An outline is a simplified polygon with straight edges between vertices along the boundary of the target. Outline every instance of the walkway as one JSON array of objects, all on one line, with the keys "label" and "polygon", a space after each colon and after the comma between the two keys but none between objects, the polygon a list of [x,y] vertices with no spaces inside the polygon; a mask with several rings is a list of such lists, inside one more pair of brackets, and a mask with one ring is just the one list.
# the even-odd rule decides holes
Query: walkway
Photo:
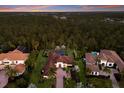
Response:
[{"label": "walkway", "polygon": [[111,79],[113,88],[119,88],[118,82],[117,81],[114,75],[114,71],[115,72],[112,68],[111,70],[110,79]]},{"label": "walkway", "polygon": [[63,78],[67,76],[65,71],[62,70],[64,69],[58,68],[56,72],[56,88],[63,88],[64,87],[63,82]]},{"label": "walkway", "polygon": [[2,88],[6,86],[8,82],[8,77],[3,69],[1,72],[0,70],[0,88]]}]

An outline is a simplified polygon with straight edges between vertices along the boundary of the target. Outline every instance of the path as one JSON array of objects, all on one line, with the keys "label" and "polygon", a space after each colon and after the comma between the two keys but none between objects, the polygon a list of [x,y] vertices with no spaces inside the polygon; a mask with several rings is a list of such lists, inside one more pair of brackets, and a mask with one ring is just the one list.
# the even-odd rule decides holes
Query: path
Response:
[{"label": "path", "polygon": [[0,88],[2,88],[6,86],[8,82],[8,77],[3,69],[1,72],[0,70]]},{"label": "path", "polygon": [[56,72],[56,88],[63,88],[64,87],[63,83],[63,79],[65,75],[66,77],[66,72],[64,71],[62,70],[64,69],[58,68]]},{"label": "path", "polygon": [[111,78],[113,88],[119,88],[118,82],[117,81],[114,75],[114,71],[115,70],[111,69],[110,80]]}]

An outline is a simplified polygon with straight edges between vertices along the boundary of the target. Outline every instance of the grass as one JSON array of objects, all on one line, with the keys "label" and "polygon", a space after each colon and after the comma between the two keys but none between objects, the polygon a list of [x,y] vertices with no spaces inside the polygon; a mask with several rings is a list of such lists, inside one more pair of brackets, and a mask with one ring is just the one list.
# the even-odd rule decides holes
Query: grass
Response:
[{"label": "grass", "polygon": [[77,60],[76,62],[80,69],[79,73],[80,81],[81,81],[84,86],[86,82],[85,76],[86,72],[85,74],[85,66],[82,60],[80,58],[78,62]]},{"label": "grass", "polygon": [[93,87],[98,88],[112,88],[112,83],[110,79],[104,79],[95,77],[91,77],[89,78],[88,79],[88,83],[93,85]]},{"label": "grass", "polygon": [[40,51],[38,55],[34,69],[33,69],[30,81],[30,83],[31,83],[35,84],[37,87],[41,78],[41,71],[44,66],[46,62],[46,58],[42,56],[42,53],[44,52]]},{"label": "grass", "polygon": [[38,84],[38,87],[43,88],[52,88],[53,87],[55,83],[53,82],[55,82],[55,78],[52,78],[48,79],[42,79],[42,82]]},{"label": "grass", "polygon": [[124,80],[123,78],[120,82],[119,80],[119,86],[120,88],[124,88]]},{"label": "grass", "polygon": [[64,88],[75,88],[76,86],[76,82],[70,78],[65,78],[64,81]]}]

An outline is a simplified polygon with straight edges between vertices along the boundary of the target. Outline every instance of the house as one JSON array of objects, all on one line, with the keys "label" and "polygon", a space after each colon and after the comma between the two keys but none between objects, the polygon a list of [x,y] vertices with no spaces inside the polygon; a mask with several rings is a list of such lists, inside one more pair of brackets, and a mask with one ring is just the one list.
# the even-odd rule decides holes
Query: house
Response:
[{"label": "house", "polygon": [[97,63],[96,58],[93,54],[94,53],[86,53],[85,56],[86,64],[86,68],[89,68],[91,71],[92,72],[89,74],[94,75],[98,76],[100,73],[99,74],[100,71]]},{"label": "house", "polygon": [[111,50],[101,50],[100,53],[100,59],[101,59],[100,63],[103,64],[108,67],[113,67],[111,66],[117,65],[119,71],[123,71],[124,69],[124,62],[116,52]]},{"label": "house", "polygon": [[98,68],[98,64],[102,65],[104,67],[109,67],[110,68],[114,67],[118,69],[119,71],[123,71],[124,69],[124,62],[115,51],[109,50],[103,49],[105,50],[101,50],[98,54],[97,52],[95,53],[96,52],[86,53],[85,56],[86,64],[87,68],[89,68],[92,72],[91,73],[95,75],[94,73],[97,73],[98,76],[98,72],[100,75],[100,72]]},{"label": "house", "polygon": [[18,49],[14,49],[16,50],[10,51],[7,53],[1,53],[0,56],[0,69],[3,69],[8,65],[17,71],[18,74],[20,74],[24,72],[25,68],[25,62],[27,59],[29,54],[28,53],[24,53],[18,50]]},{"label": "house", "polygon": [[44,77],[46,77],[47,79],[50,69],[53,68],[62,68],[69,67],[73,66],[73,58],[68,56],[62,55],[60,54],[62,53],[58,54],[58,52],[52,51],[49,53],[48,60],[48,61],[43,70]]},{"label": "house", "polygon": [[114,67],[115,62],[111,56],[111,52],[110,54],[108,50],[108,52],[105,50],[101,50],[100,53],[99,57],[100,61],[100,63],[102,66],[109,67]]}]

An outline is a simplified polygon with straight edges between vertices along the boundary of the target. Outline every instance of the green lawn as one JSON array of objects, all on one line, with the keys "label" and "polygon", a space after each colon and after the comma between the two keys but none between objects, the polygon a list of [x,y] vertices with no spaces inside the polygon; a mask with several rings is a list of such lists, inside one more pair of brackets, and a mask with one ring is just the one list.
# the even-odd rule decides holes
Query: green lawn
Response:
[{"label": "green lawn", "polygon": [[94,86],[92,87],[99,88],[112,88],[112,83],[110,79],[103,79],[95,77],[91,77],[87,79],[89,84],[92,84]]},{"label": "green lawn", "polygon": [[81,81],[84,86],[86,82],[85,73],[86,75],[85,70],[85,65],[81,59],[80,58],[77,62],[76,60],[76,63],[79,67],[80,70],[78,74],[79,74],[80,81]]},{"label": "green lawn", "polygon": [[30,83],[31,83],[35,84],[37,87],[41,78],[41,71],[44,66],[46,62],[46,57],[43,57],[42,54],[44,52],[40,51],[38,55],[37,60],[36,60],[34,69],[33,69],[30,81]]},{"label": "green lawn", "polygon": [[120,88],[124,88],[124,79],[119,82],[119,86]]}]

